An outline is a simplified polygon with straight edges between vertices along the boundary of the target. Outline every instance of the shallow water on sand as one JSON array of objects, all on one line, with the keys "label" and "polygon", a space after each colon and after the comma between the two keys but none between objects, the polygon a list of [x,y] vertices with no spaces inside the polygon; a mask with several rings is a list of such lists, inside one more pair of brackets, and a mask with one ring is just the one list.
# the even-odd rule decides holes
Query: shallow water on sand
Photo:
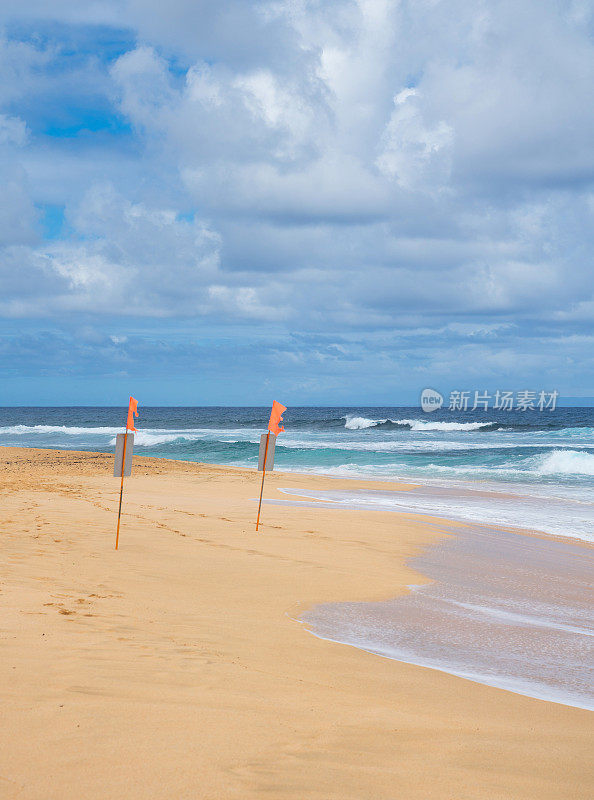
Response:
[{"label": "shallow water on sand", "polygon": [[[422,485],[416,485],[401,491],[375,489],[371,490],[299,490],[299,496],[351,509],[407,512],[440,517],[455,521],[485,523],[494,522],[498,525],[594,542],[594,499],[591,492],[589,497],[571,487],[539,487],[522,484],[502,486],[486,482],[479,482],[446,486],[425,481]],[[297,494],[288,487],[280,490],[288,495]]]},{"label": "shallow water on sand", "polygon": [[[554,410],[466,411],[443,409],[426,415],[419,407],[367,408],[363,407],[289,408],[283,417],[286,430],[275,444],[276,469],[346,477],[404,481],[442,487],[461,493],[471,482],[489,483],[494,489],[508,494],[549,495],[555,499],[546,514],[556,524],[555,534],[594,538],[594,408],[558,408]],[[140,404],[134,450],[142,455],[254,468],[257,464],[260,436],[269,418],[270,408],[147,408]],[[73,408],[0,408],[0,445],[113,452],[116,434],[122,431],[126,416],[126,408]],[[539,518],[539,501],[522,509],[517,502],[504,520],[482,515],[473,497],[466,497],[465,510],[477,521],[528,527],[523,521]],[[574,533],[565,534],[567,520],[576,515]],[[448,518],[447,498],[442,497],[443,515]]]},{"label": "shallow water on sand", "polygon": [[412,587],[409,595],[382,602],[324,604],[313,608],[300,619],[316,636],[358,647],[397,660],[431,668],[532,697],[594,710],[594,627],[592,623],[592,598],[593,550],[567,542],[508,532],[498,528],[477,527],[455,530],[455,535],[444,538],[408,563],[434,582]]}]

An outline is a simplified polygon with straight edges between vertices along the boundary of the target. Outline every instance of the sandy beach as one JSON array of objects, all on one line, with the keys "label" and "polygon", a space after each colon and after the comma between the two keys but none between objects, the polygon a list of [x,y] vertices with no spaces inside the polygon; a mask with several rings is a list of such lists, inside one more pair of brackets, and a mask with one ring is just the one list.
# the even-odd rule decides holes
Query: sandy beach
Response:
[{"label": "sandy beach", "polygon": [[[119,481],[112,477],[113,456],[99,453],[0,448],[2,567],[0,797],[33,800],[132,798],[204,798],[427,799],[591,798],[594,793],[592,713],[521,696],[432,670],[408,665],[314,637],[295,618],[316,603],[389,599],[424,579],[405,563],[438,537],[455,535],[458,524],[427,525],[427,518],[377,511],[353,511],[265,504],[260,534],[254,528],[259,477],[254,471],[138,457],[126,486],[119,552],[114,550]],[[375,484],[275,472],[267,477],[266,497],[281,499],[278,487],[326,488],[371,487]],[[382,490],[407,488],[382,483]]]}]

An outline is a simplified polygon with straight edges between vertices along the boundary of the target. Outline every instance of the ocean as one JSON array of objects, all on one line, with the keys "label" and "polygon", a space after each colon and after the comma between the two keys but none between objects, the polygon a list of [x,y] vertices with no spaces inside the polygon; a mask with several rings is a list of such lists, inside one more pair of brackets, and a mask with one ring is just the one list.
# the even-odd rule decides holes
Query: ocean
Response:
[{"label": "ocean", "polygon": [[[594,542],[594,408],[558,408],[553,411],[437,411],[427,415],[418,408],[290,408],[284,415],[286,429],[277,442],[275,468],[286,472],[317,473],[346,478],[369,478],[410,484],[404,492],[375,488],[309,490],[292,488],[289,474],[281,491],[285,497],[267,498],[267,504],[323,504],[324,508],[378,510],[426,515],[465,523],[453,536],[436,542],[409,563],[432,582],[411,587],[408,595],[378,603],[332,603],[313,607],[300,619],[317,636],[541,699],[594,709],[591,605],[592,551],[578,541]],[[259,438],[268,421],[269,408],[140,408],[134,450],[142,455],[255,468],[257,464]],[[0,408],[0,445],[113,452],[116,434],[123,430],[126,408]],[[554,535],[556,539],[526,535],[535,531]]]},{"label": "ocean", "polygon": [[[284,417],[286,430],[277,441],[275,467],[279,470],[325,474],[345,478],[369,478],[421,484],[403,499],[379,492],[336,494],[331,498],[338,504],[357,502],[360,507],[378,507],[440,515],[465,521],[490,522],[594,541],[594,408],[560,408],[542,411],[437,411],[427,415],[418,407],[312,407],[288,409]],[[268,422],[269,408],[179,407],[156,408],[140,407],[134,451],[142,455],[255,468],[257,461],[259,436]],[[126,408],[0,408],[0,444],[47,448],[113,451],[116,434],[123,430]]]},{"label": "ocean", "polygon": [[526,696],[594,711],[594,627],[592,623],[592,579],[594,566],[591,551],[569,540],[542,538],[485,526],[468,526],[430,546],[408,563],[432,582],[409,586],[409,593],[383,602],[347,602],[316,605],[299,619],[319,638],[348,644],[391,659],[427,667]]}]

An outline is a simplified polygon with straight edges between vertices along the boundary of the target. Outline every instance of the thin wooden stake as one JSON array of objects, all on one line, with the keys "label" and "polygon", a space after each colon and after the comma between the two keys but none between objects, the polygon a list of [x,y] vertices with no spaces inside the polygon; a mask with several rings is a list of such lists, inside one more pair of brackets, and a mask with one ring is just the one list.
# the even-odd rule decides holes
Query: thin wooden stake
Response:
[{"label": "thin wooden stake", "polygon": [[267,455],[269,440],[270,433],[268,430],[267,434],[265,448],[263,466],[263,473],[261,487],[257,519],[256,528],[256,532],[258,531],[262,501],[264,482],[266,470]]},{"label": "thin wooden stake", "polygon": [[121,484],[120,491],[119,505],[115,549],[118,549],[119,536],[122,502],[124,481],[124,477],[126,458],[126,452],[128,429],[126,426],[126,431],[124,440],[122,462]]}]

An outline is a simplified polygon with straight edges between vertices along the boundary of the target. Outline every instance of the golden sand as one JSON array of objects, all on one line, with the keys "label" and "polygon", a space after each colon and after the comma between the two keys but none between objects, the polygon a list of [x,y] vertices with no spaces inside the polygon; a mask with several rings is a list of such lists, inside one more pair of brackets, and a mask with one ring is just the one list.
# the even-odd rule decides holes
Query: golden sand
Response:
[{"label": "golden sand", "polygon": [[[127,479],[119,551],[114,550],[119,480],[112,478],[112,457],[103,454],[0,448],[2,656],[1,660],[0,797],[20,800],[225,798],[418,800],[593,798],[592,713],[516,695],[431,670],[400,663],[313,637],[295,618],[305,608],[317,602],[390,598],[422,580],[404,562],[434,538],[456,529],[444,525],[443,534],[412,515],[264,505],[261,533],[254,531],[259,476],[252,471],[136,457],[133,477]],[[371,483],[272,473],[267,479],[266,496],[282,498],[276,487],[360,488]]]}]

